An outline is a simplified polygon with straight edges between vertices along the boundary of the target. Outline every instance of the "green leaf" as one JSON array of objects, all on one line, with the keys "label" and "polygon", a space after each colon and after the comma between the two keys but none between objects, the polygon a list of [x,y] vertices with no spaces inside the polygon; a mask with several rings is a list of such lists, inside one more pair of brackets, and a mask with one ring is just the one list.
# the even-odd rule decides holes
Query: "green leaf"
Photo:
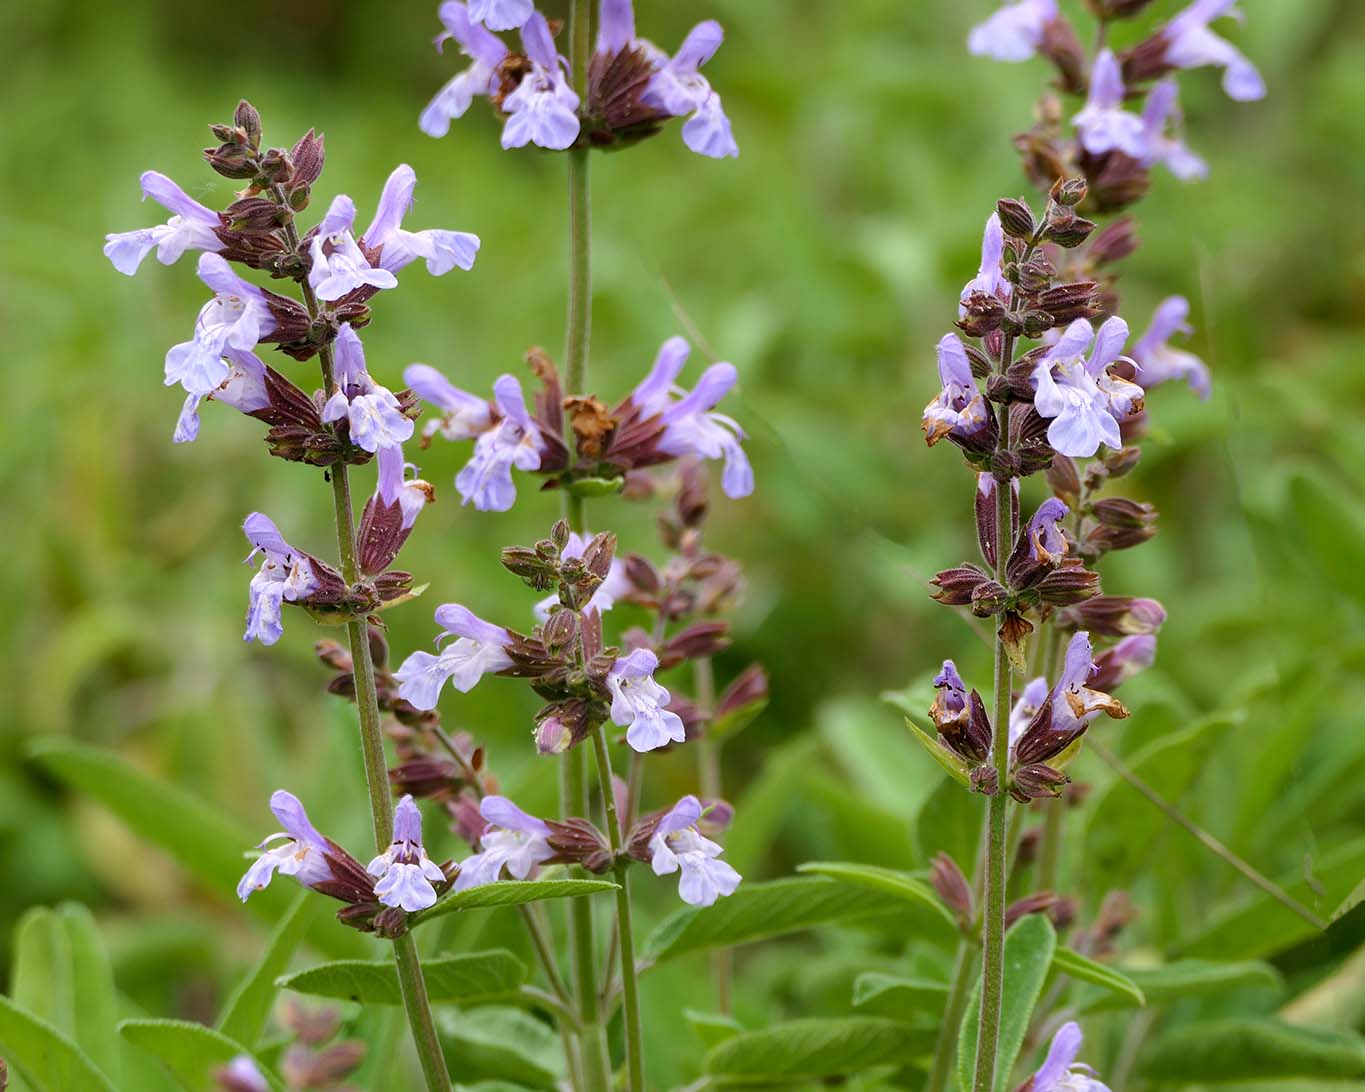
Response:
[{"label": "green leaf", "polygon": [[[127,1020],[118,1027],[125,1039],[156,1057],[191,1092],[213,1092],[219,1087],[213,1074],[239,1055],[255,1056],[239,1043],[210,1028],[193,1022],[174,1020]],[[254,1058],[273,1092],[285,1092],[282,1083],[259,1059]]]},{"label": "green leaf", "polygon": [[[469,1004],[492,998],[502,998],[515,993],[528,977],[527,967],[511,952],[499,949],[486,952],[439,958],[422,962],[429,1000],[433,1002],[451,1002]],[[301,993],[373,1004],[400,1004],[402,1000],[394,963],[388,961],[343,961],[323,964],[277,980],[277,986]]]},{"label": "green leaf", "polygon": [[905,722],[911,731],[913,737],[932,758],[956,781],[964,787],[970,787],[970,781],[965,762],[938,741],[936,734],[932,735],[919,727],[909,716],[905,716]]},{"label": "green leaf", "polygon": [[[91,796],[111,810],[139,836],[169,852],[197,881],[226,899],[231,896],[246,866],[245,851],[260,840],[260,831],[254,833],[205,803],[201,798],[151,776],[113,752],[65,739],[42,737],[30,743],[30,755],[60,781]],[[325,953],[343,958],[371,950],[361,934],[349,928],[317,930],[313,940]],[[283,916],[294,897],[285,884],[278,884],[256,893],[247,901],[247,907],[273,924]]]},{"label": "green leaf", "polygon": [[[1199,960],[1183,960],[1154,968],[1124,968],[1120,973],[1141,990],[1150,1004],[1157,1005],[1189,998],[1210,997],[1240,989],[1256,987],[1278,989],[1284,985],[1279,972],[1269,964],[1249,961],[1224,963]],[[1110,995],[1098,995],[1083,1007],[1089,1012],[1118,1007],[1122,1003]]]},{"label": "green leaf", "polygon": [[704,1013],[689,1009],[683,1011],[684,1017],[705,1048],[710,1049],[744,1032],[744,1028],[733,1016],[717,1013]]},{"label": "green leaf", "polygon": [[917,811],[913,826],[914,839],[919,861],[927,866],[939,852],[947,853],[955,862],[969,871],[977,856],[986,812],[985,797],[966,791],[954,779],[941,779],[939,785],[925,797]]},{"label": "green leaf", "polygon": [[562,1047],[558,1035],[550,1026],[519,1009],[497,1006],[463,1011],[442,1010],[435,1015],[450,1069],[468,1081],[499,1080],[515,1082],[533,1089],[553,1090],[563,1067]]},{"label": "green leaf", "polygon": [[1146,1000],[1143,990],[1130,978],[1111,967],[1096,962],[1069,949],[1058,946],[1053,955],[1053,969],[1075,979],[1098,985],[1130,1004],[1140,1007],[1145,1006]]},{"label": "green leaf", "polygon": [[36,1092],[114,1092],[114,1087],[76,1043],[45,1021],[35,1016],[5,997],[0,997],[0,1056],[6,1058]]},{"label": "green leaf", "polygon": [[857,1073],[878,1066],[902,1066],[918,1059],[932,1049],[936,1033],[891,1020],[859,1017],[842,1019],[811,1019],[779,1024],[763,1030],[742,1033],[713,1048],[706,1058],[705,1070],[715,1083],[726,1085],[821,1079]]},{"label": "green leaf", "polygon": [[901,978],[878,972],[863,972],[854,982],[852,1006],[883,1016],[901,1017],[914,1012],[927,1012],[937,1015],[943,1012],[947,1000],[948,986],[942,982],[922,977]]},{"label": "green leaf", "polygon": [[1365,1074],[1365,1040],[1353,1033],[1302,1028],[1268,1019],[1264,1020],[1228,1020],[1183,1026],[1154,1042],[1144,1053],[1141,1075],[1152,1080],[1170,1079],[1184,1084],[1197,1081],[1220,1082],[1241,1079],[1261,1080],[1290,1077],[1354,1077]]},{"label": "green leaf", "polygon": [[609,881],[582,879],[559,879],[528,881],[501,881],[447,894],[429,909],[410,916],[409,923],[413,925],[462,910],[517,905],[563,898],[582,897],[617,889],[617,885]]},{"label": "green leaf", "polygon": [[75,985],[73,1011],[73,1037],[95,1065],[117,1085],[121,1075],[120,1055],[122,1047],[117,1034],[118,1004],[111,961],[92,914],[84,905],[65,902],[57,911],[69,943],[71,975]]},{"label": "green leaf", "polygon": [[819,750],[818,742],[813,736],[803,735],[776,749],[769,756],[736,804],[736,814],[744,818],[727,833],[725,858],[744,876],[749,876],[765,862],[767,852],[787,816],[799,805],[793,798],[792,786],[812,764]]},{"label": "green leaf", "polygon": [[605,478],[601,477],[585,477],[576,479],[568,483],[567,489],[573,496],[589,499],[613,495],[621,492],[625,482],[624,477]]},{"label": "green leaf", "polygon": [[[1056,947],[1056,934],[1049,920],[1043,914],[1030,914],[1020,920],[1006,933],[1004,949],[1004,994],[994,1087],[996,1092],[1011,1088],[1010,1075],[1022,1046],[1032,1014],[1052,963]],[[966,1092],[973,1086],[980,1013],[980,987],[979,982],[968,1004],[958,1044],[957,1068],[959,1087]]]},{"label": "green leaf", "polygon": [[217,1030],[230,1038],[251,1046],[256,1045],[270,1015],[277,992],[276,979],[285,972],[294,953],[306,934],[322,917],[328,905],[308,891],[299,891],[293,904],[277,925],[267,947],[255,965],[237,986],[228,1000],[218,1021]]},{"label": "green leaf", "polygon": [[[893,914],[906,915],[906,902],[901,898],[876,889],[854,887],[822,877],[802,877],[741,886],[734,894],[707,908],[682,908],[663,921],[647,938],[642,948],[646,959],[657,962],[702,950],[719,947],[730,947],[835,922],[863,920]],[[931,927],[938,927],[940,921],[927,915],[921,915]]]},{"label": "green leaf", "polygon": [[798,866],[797,871],[826,876],[841,882],[882,891],[927,908],[941,916],[949,927],[956,928],[957,922],[928,884],[906,873],[890,869],[847,862],[808,862]]},{"label": "green leaf", "polygon": [[74,986],[70,943],[66,930],[56,912],[46,907],[34,907],[23,914],[15,928],[15,946],[10,995],[15,1003],[32,1015],[46,1022],[62,1034],[74,1037]]}]

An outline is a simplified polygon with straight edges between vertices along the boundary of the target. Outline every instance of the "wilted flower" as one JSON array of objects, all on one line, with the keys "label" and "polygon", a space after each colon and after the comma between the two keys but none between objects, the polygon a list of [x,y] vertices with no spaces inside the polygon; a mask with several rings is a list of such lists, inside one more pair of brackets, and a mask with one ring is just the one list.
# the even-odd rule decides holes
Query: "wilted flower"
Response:
[{"label": "wilted flower", "polygon": [[226,261],[215,253],[203,253],[199,259],[197,275],[216,295],[199,311],[193,339],[170,348],[165,357],[165,382],[168,386],[179,383],[189,395],[206,396],[218,389],[229,377],[229,367],[223,358],[228,350],[250,353],[262,337],[271,332],[275,324],[263,291],[234,273]]},{"label": "wilted flower", "polygon": [[1033,679],[1026,685],[1012,708],[1009,721],[1009,743],[1012,748],[1048,697],[1049,687],[1047,679],[1043,675]]},{"label": "wilted flower", "polygon": [[1119,151],[1140,161],[1147,152],[1143,119],[1122,109],[1125,93],[1121,68],[1112,51],[1105,49],[1096,57],[1091,75],[1089,91],[1085,107],[1073,120],[1085,151],[1097,157],[1111,151]]},{"label": "wilted flower", "polygon": [[940,340],[937,347],[938,367],[942,390],[926,407],[923,414],[923,427],[928,445],[932,446],[945,436],[960,439],[970,438],[989,426],[992,419],[984,398],[977,386],[964,348],[958,336],[949,332]]},{"label": "wilted flower", "polygon": [[[1128,336],[1128,325],[1116,315],[1105,321],[1096,334],[1088,320],[1078,319],[1071,323],[1056,342],[1035,364],[1031,379],[1035,392],[1034,406],[1041,417],[1053,419],[1047,434],[1049,444],[1059,453],[1075,457],[1092,457],[1102,443],[1116,449],[1123,446],[1118,423],[1142,407],[1142,388],[1107,372],[1108,366],[1117,359]],[[1094,345],[1088,360],[1083,354]]]},{"label": "wilted flower", "polygon": [[983,703],[978,692],[973,690],[969,693],[953,661],[943,660],[941,671],[933,680],[937,693],[929,714],[943,740],[954,752],[973,765],[983,763],[989,755],[992,747],[992,728]]},{"label": "wilted flower", "polygon": [[145,229],[107,234],[103,252],[118,271],[132,276],[149,252],[156,248],[158,261],[170,266],[188,250],[221,251],[225,245],[216,232],[222,223],[219,215],[191,198],[167,176],[155,171],[146,171],[140,178],[143,197],[151,197],[173,214],[166,223]]},{"label": "wilted flower", "polygon": [[451,120],[460,117],[467,111],[475,96],[492,94],[498,86],[498,71],[509,54],[506,46],[493,34],[471,19],[465,4],[452,0],[440,5],[439,16],[446,29],[434,42],[439,50],[447,39],[454,38],[472,63],[452,78],[435,96],[420,115],[419,126],[425,134],[435,137],[443,137],[448,133]]},{"label": "wilted flower", "polygon": [[1222,85],[1229,97],[1238,101],[1258,100],[1266,95],[1265,83],[1255,66],[1229,42],[1209,30],[1208,24],[1221,16],[1235,14],[1234,7],[1236,0],[1197,0],[1174,17],[1158,35],[1165,46],[1162,59],[1166,65],[1177,68],[1192,68],[1212,65],[1224,69]]},{"label": "wilted flower", "polygon": [[308,277],[309,284],[319,300],[333,302],[364,286],[376,289],[388,289],[397,286],[396,276],[389,270],[372,266],[352,235],[356,211],[352,198],[339,194],[332,202],[313,239],[310,250],[312,265]]},{"label": "wilted flower", "polygon": [[1069,508],[1055,496],[1045,499],[1019,536],[1014,549],[1007,562],[1007,577],[1012,586],[1020,590],[1032,587],[1059,566],[1068,553],[1068,544],[1059,524],[1068,514]]},{"label": "wilted flower", "polygon": [[430,274],[440,276],[457,267],[463,270],[471,270],[480,246],[479,236],[470,233],[441,229],[428,229],[412,233],[401,226],[404,216],[412,206],[416,177],[412,167],[401,163],[387,179],[373,220],[362,237],[367,248],[379,250],[379,267],[393,273],[416,260],[423,259]]},{"label": "wilted flower", "polygon": [[1190,308],[1188,301],[1182,296],[1170,296],[1158,306],[1148,329],[1132,347],[1132,356],[1138,367],[1138,378],[1145,389],[1173,380],[1184,379],[1201,398],[1207,399],[1211,392],[1211,381],[1208,369],[1202,360],[1190,352],[1172,347],[1168,341],[1174,333],[1191,333],[1192,329],[1187,321]]},{"label": "wilted flower", "polygon": [[365,871],[376,878],[375,895],[385,905],[413,912],[425,909],[437,901],[437,893],[432,884],[445,882],[445,874],[428,856],[422,843],[421,814],[410,795],[404,795],[395,808],[393,824],[393,841],[388,849],[371,860]]},{"label": "wilted flower", "polygon": [[461,862],[454,886],[456,892],[494,882],[499,879],[504,866],[514,879],[525,880],[536,866],[554,856],[555,852],[547,842],[552,830],[545,822],[527,814],[506,797],[491,795],[481,800],[479,812],[489,825],[480,836],[480,851]]},{"label": "wilted flower", "polygon": [[614,724],[627,729],[627,742],[635,751],[646,752],[674,743],[683,743],[686,737],[683,721],[677,714],[666,708],[671,699],[669,691],[655,681],[653,675],[660,661],[654,652],[641,648],[617,659],[606,678],[606,684],[612,696],[611,715]]},{"label": "wilted flower", "polygon": [[1189,149],[1179,132],[1183,120],[1178,103],[1178,87],[1172,78],[1156,84],[1150,92],[1142,113],[1144,151],[1141,160],[1147,166],[1162,162],[1178,178],[1185,181],[1204,179],[1209,171],[1205,161]]},{"label": "wilted flower", "polygon": [[256,512],[247,517],[243,529],[252,547],[248,562],[259,552],[264,553],[264,561],[250,583],[247,623],[244,639],[270,645],[278,641],[283,632],[282,616],[282,601],[296,602],[305,599],[320,587],[309,556],[296,550],[285,541],[272,521],[262,513]]},{"label": "wilted flower", "polygon": [[580,99],[566,80],[567,66],[557,51],[544,16],[535,11],[519,30],[529,66],[516,88],[502,100],[502,109],[507,115],[501,141],[504,148],[522,147],[529,143],[551,150],[563,150],[573,145],[579,135],[580,123],[576,113]]},{"label": "wilted flower", "polygon": [[681,871],[679,894],[683,901],[696,906],[711,906],[721,897],[732,894],[741,881],[741,876],[731,865],[719,859],[724,848],[699,833],[697,826],[703,815],[702,807],[697,797],[689,795],[684,797],[660,819],[649,844],[652,855],[651,866],[657,876]]},{"label": "wilted flower", "polygon": [[1027,60],[1036,54],[1042,42],[1046,25],[1058,16],[1057,0],[1021,0],[1002,7],[985,21],[972,29],[968,39],[968,51],[975,55],[985,55],[1001,61],[1018,62]]},{"label": "wilted flower", "polygon": [[1082,1031],[1075,1022],[1068,1022],[1058,1029],[1053,1039],[1044,1063],[1031,1079],[1028,1086],[1032,1092],[1109,1092],[1109,1088],[1093,1077],[1093,1070],[1088,1066],[1076,1063],[1076,1058],[1082,1044]]},{"label": "wilted flower", "polygon": [[400,682],[399,695],[421,711],[436,708],[441,687],[449,679],[458,691],[469,692],[485,673],[500,671],[510,666],[512,661],[506,650],[513,639],[507,630],[484,621],[459,604],[444,604],[435,611],[435,620],[445,631],[438,639],[457,638],[437,655],[421,651],[411,653],[393,676]]}]

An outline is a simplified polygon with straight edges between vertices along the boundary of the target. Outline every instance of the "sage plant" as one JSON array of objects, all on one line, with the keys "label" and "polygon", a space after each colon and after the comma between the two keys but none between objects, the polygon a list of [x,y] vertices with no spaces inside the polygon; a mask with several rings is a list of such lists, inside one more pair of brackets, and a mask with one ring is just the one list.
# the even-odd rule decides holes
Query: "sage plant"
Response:
[{"label": "sage plant", "polygon": [[[1129,715],[1112,691],[1152,662],[1166,610],[1153,599],[1103,590],[1097,565],[1107,553],[1140,545],[1157,531],[1153,506],[1106,492],[1137,465],[1146,422],[1145,391],[1178,378],[1207,398],[1209,371],[1197,357],[1169,342],[1188,329],[1189,302],[1168,297],[1143,336],[1133,341],[1120,303],[1119,266],[1137,247],[1136,225],[1127,210],[1144,196],[1159,165],[1182,180],[1202,179],[1208,167],[1184,142],[1174,72],[1218,65],[1228,95],[1244,102],[1266,93],[1256,68],[1208,25],[1231,10],[1231,0],[1198,0],[1131,49],[1117,54],[1108,44],[1111,27],[1141,14],[1149,0],[1090,0],[1095,46],[1090,52],[1055,0],[1021,0],[998,10],[969,35],[969,52],[1015,63],[1042,55],[1057,76],[1036,107],[1037,124],[1015,139],[1027,177],[1042,192],[1042,212],[1023,199],[1002,198],[985,223],[980,268],[959,296],[955,326],[937,345],[940,390],[924,409],[923,426],[930,447],[946,439],[961,451],[973,476],[973,505],[982,559],[942,571],[933,579],[935,600],[993,621],[994,673],[984,699],[948,659],[934,680],[933,737],[922,739],[966,789],[987,796],[987,817],[978,884],[981,906],[957,862],[937,860],[931,878],[965,931],[927,1089],[942,1092],[956,1051],[975,1051],[959,1065],[977,1092],[1008,1086],[1015,1055],[1002,1053],[1005,928],[1024,913],[1048,912],[1060,927],[1074,916],[1073,904],[1056,893],[1070,765],[1097,720]],[[1006,907],[1013,810],[1036,802],[1045,809],[1042,832],[1023,832],[1038,855],[1030,893]],[[1058,1030],[1046,1063],[1027,1088],[1104,1088],[1072,1066],[1082,1033],[1070,1022]],[[974,1040],[958,1033],[968,1006],[978,927],[982,955]],[[1028,502],[1021,483],[1041,472],[1049,496]],[[1035,1016],[1035,1027],[1044,1024],[1061,995],[1055,990]]]}]

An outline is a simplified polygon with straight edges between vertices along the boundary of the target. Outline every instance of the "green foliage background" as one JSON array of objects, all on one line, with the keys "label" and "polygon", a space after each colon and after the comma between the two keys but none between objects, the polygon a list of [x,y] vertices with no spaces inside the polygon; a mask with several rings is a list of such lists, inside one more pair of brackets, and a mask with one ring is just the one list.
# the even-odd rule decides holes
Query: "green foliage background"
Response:
[{"label": "green foliage background", "polygon": [[[269,790],[287,785],[306,799],[320,826],[360,847],[368,823],[348,709],[321,694],[310,622],[298,615],[274,650],[239,642],[247,579],[240,519],[261,508],[301,547],[329,555],[329,501],[319,475],[266,458],[256,423],[209,406],[197,444],[169,445],[179,397],[159,382],[164,347],[186,337],[202,295],[189,261],[124,279],[99,254],[103,233],[154,223],[158,210],[138,205],[137,174],[155,166],[212,204],[230,189],[198,161],[207,132],[244,95],[263,111],[268,141],[286,143],[311,124],[326,132],[329,161],[313,212],[340,190],[368,209],[394,163],[411,162],[420,180],[413,224],[471,229],[484,239],[476,271],[433,280],[415,268],[377,304],[366,338],[371,370],[395,383],[405,363],[425,360],[478,391],[534,344],[561,346],[565,257],[562,164],[550,155],[501,153],[494,121],[478,108],[439,143],[418,133],[415,116],[455,63],[433,52],[434,4],[248,0],[235,4],[48,2],[6,7],[0,187],[0,311],[6,344],[0,476],[6,559],[0,570],[0,939],[25,907],[79,898],[94,909],[122,991],[147,1013],[209,1019],[262,942],[254,920],[26,758],[33,739],[56,736],[105,745],[262,833]],[[773,675],[773,704],[727,752],[726,782],[740,809],[733,851],[748,879],[780,876],[816,856],[914,868],[940,845],[970,845],[969,805],[920,813],[938,781],[878,692],[919,682],[947,654],[982,680],[989,656],[973,630],[925,597],[926,576],[971,554],[970,477],[950,451],[924,449],[918,413],[935,388],[932,345],[952,321],[955,292],[976,266],[980,226],[996,197],[1025,190],[1008,138],[1027,124],[1044,69],[968,59],[963,37],[993,4],[950,0],[638,0],[640,24],[667,45],[703,16],[722,20],[728,41],[706,72],[726,99],[743,156],[718,164],[687,154],[675,132],[595,164],[593,388],[611,401],[637,380],[662,339],[690,325],[743,376],[735,415],[749,427],[759,489],[750,501],[716,504],[714,544],[749,564],[751,587],[723,673],[760,658]],[[1136,715],[1101,730],[1198,818],[1269,874],[1288,876],[1328,916],[1365,868],[1365,690],[1364,263],[1365,9],[1351,0],[1250,1],[1238,43],[1266,72],[1271,96],[1262,104],[1230,104],[1208,71],[1183,80],[1191,144],[1211,161],[1212,178],[1188,187],[1161,173],[1141,213],[1143,248],[1127,265],[1124,313],[1138,330],[1164,294],[1186,293],[1216,388],[1207,405],[1171,386],[1150,398],[1155,430],[1126,491],[1161,508],[1163,534],[1106,568],[1106,590],[1156,596],[1170,608],[1157,668],[1124,693]],[[1142,959],[1188,951],[1274,959],[1297,992],[1335,975],[1324,1021],[1355,1027],[1365,1012],[1357,914],[1311,945],[1291,929],[1214,927],[1251,896],[1237,878],[1083,758],[1077,772],[1098,787],[1074,825],[1069,882],[1090,910],[1109,887],[1131,888],[1143,913],[1124,943]],[[529,593],[497,567],[497,547],[541,536],[557,507],[528,489],[506,516],[462,511],[450,483],[466,449],[437,445],[421,461],[440,492],[403,559],[431,587],[428,600],[389,615],[396,655],[427,644],[433,605],[452,599],[513,624],[529,616]],[[858,935],[751,950],[738,1015],[747,1023],[844,1011],[852,969],[885,969],[898,957],[884,937]],[[553,773],[532,755],[528,694],[496,679],[444,704],[447,722],[478,734],[511,793],[548,807]],[[699,1045],[676,1017],[680,1005],[709,1006],[704,959],[659,970],[645,987],[659,1079],[692,1074]],[[652,764],[650,803],[693,787],[692,759],[684,752]],[[613,507],[610,519],[631,549],[652,547],[650,513]],[[487,915],[448,939],[453,946],[520,942]],[[668,887],[642,882],[650,919],[674,906]]]}]

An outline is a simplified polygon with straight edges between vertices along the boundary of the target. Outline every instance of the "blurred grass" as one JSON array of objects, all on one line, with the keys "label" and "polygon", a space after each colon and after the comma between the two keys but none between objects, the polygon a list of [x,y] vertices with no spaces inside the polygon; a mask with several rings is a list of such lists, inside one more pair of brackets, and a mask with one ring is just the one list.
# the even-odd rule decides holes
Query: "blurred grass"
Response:
[{"label": "blurred grass", "polygon": [[[366,339],[371,369],[393,383],[411,360],[432,362],[468,389],[483,390],[532,344],[561,347],[565,245],[561,164],[549,155],[501,153],[493,120],[477,108],[440,143],[418,133],[415,115],[455,62],[430,50],[435,5],[344,2],[110,5],[75,1],[10,5],[0,17],[8,52],[0,142],[0,312],[8,344],[0,475],[6,533],[0,653],[0,939],[23,907],[73,897],[91,902],[115,938],[121,985],[153,1011],[199,1014],[252,944],[251,925],[21,760],[24,739],[49,732],[107,744],[263,829],[268,790],[286,784],[308,800],[321,826],[361,839],[366,825],[348,710],[320,695],[310,622],[290,616],[285,641],[268,651],[238,641],[246,587],[240,519],[261,508],[299,545],[327,556],[331,519],[318,475],[265,458],[256,423],[210,406],[196,445],[169,445],[179,398],[159,382],[164,347],[186,337],[203,294],[188,262],[121,278],[98,253],[104,232],[155,223],[158,210],[138,203],[137,174],[155,166],[212,203],[230,189],[198,161],[206,130],[245,95],[265,114],[268,141],[286,143],[311,124],[326,132],[329,160],[314,211],[340,190],[368,209],[395,162],[412,162],[420,180],[412,224],[476,230],[484,244],[475,272],[431,279],[415,266],[377,305]],[[706,73],[723,94],[744,154],[719,165],[685,153],[674,130],[630,153],[596,160],[593,387],[610,401],[630,387],[683,313],[743,376],[737,416],[749,429],[760,489],[748,502],[716,504],[714,544],[748,562],[752,587],[722,671],[762,658],[773,675],[773,705],[728,752],[727,784],[741,788],[818,724],[824,777],[813,810],[780,809],[753,875],[783,874],[797,859],[885,841],[821,798],[862,790],[851,725],[866,721],[874,767],[897,720],[866,700],[954,655],[980,678],[986,655],[962,620],[926,600],[923,578],[972,552],[967,473],[947,450],[925,451],[918,413],[935,388],[932,349],[975,262],[981,224],[996,197],[1024,190],[1008,137],[1027,124],[1042,65],[1002,66],[965,57],[964,31],[992,5],[935,0],[790,4],[777,0],[640,1],[640,24],[667,46],[700,17],[720,17],[729,36]],[[1143,248],[1128,264],[1125,313],[1138,330],[1164,294],[1188,294],[1216,391],[1208,405],[1173,387],[1151,397],[1155,430],[1130,490],[1161,508],[1164,533],[1106,569],[1106,589],[1157,596],[1171,608],[1157,670],[1133,687],[1133,705],[1167,700],[1176,723],[1218,708],[1251,710],[1214,756],[1201,797],[1207,820],[1268,868],[1293,871],[1365,824],[1358,780],[1362,709],[1365,350],[1365,112],[1365,9],[1350,0],[1250,1],[1239,43],[1265,69],[1272,94],[1264,104],[1229,104],[1208,71],[1184,79],[1191,142],[1212,164],[1211,180],[1189,187],[1161,174],[1141,212]],[[529,595],[496,567],[497,547],[543,535],[556,505],[526,488],[516,511],[499,517],[459,509],[450,484],[465,449],[439,445],[421,457],[442,501],[425,515],[403,563],[432,584],[429,600],[389,616],[397,656],[431,639],[430,607],[452,598],[513,624],[529,616]],[[485,738],[505,783],[537,805],[549,801],[550,771],[531,757],[528,695],[495,679],[445,706],[447,722]],[[1273,839],[1237,804],[1253,775],[1285,815]],[[652,547],[649,512],[593,506],[635,550]],[[650,794],[660,802],[693,785],[690,756],[659,761]],[[1175,838],[1168,848],[1193,871],[1210,867]],[[174,934],[151,944],[157,921],[175,919]]]}]

